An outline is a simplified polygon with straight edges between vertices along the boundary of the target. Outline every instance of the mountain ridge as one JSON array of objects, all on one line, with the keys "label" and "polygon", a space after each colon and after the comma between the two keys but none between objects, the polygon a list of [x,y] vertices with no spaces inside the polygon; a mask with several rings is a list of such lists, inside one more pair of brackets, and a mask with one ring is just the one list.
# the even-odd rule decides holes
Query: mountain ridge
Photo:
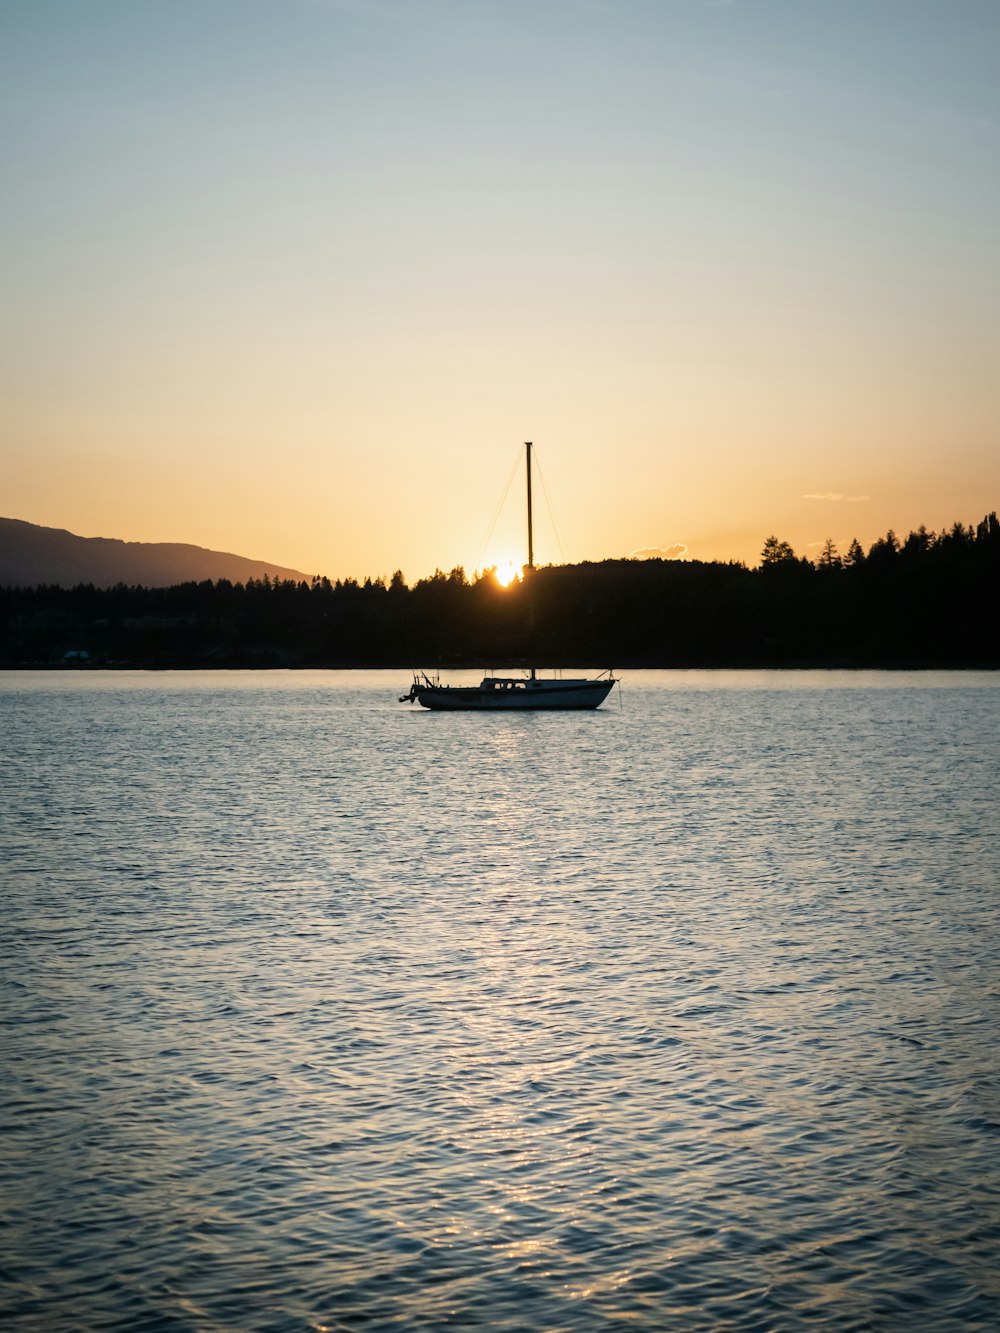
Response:
[{"label": "mountain ridge", "polygon": [[0,586],[17,587],[48,585],[71,587],[84,583],[106,588],[119,584],[166,587],[187,582],[224,579],[244,583],[252,577],[310,582],[310,574],[272,562],[186,543],[145,543],[105,537],[82,537],[67,530],[34,524],[24,520],[0,517]]}]

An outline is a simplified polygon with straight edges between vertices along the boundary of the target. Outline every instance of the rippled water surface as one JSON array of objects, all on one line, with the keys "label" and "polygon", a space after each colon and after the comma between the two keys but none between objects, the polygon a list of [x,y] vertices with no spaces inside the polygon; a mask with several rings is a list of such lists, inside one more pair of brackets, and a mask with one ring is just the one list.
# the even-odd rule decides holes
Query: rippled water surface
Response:
[{"label": "rippled water surface", "polygon": [[439,715],[396,704],[406,673],[11,674],[0,677],[3,1077],[0,1087],[0,1323],[19,1329],[277,1330],[484,1327],[499,1329],[994,1329],[1000,1325],[1000,817],[1000,677],[979,674],[635,673],[597,714]]}]

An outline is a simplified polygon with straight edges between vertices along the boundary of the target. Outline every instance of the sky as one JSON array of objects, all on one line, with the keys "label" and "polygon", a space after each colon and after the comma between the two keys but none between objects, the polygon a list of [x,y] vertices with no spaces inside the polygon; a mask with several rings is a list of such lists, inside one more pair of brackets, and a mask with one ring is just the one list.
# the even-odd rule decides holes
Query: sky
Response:
[{"label": "sky", "polygon": [[524,561],[523,481],[516,478],[489,537],[491,520],[525,439],[533,440],[550,504],[537,506],[537,563],[659,552],[755,563],[769,533],[814,558],[822,544],[977,520],[1000,505],[1000,8],[994,0],[3,0],[0,4],[0,514],[92,536],[198,543],[339,579]]}]

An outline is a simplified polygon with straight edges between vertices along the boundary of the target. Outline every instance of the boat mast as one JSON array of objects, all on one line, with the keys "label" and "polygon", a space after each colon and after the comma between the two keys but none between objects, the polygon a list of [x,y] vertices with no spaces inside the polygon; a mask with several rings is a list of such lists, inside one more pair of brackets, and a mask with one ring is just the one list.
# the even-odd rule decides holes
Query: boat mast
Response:
[{"label": "boat mast", "polygon": [[532,455],[532,442],[525,442],[526,456],[527,502],[527,531],[528,553],[527,566],[529,570],[533,570],[533,534],[532,511],[532,469],[531,465]]},{"label": "boat mast", "polygon": [[[527,571],[532,572],[534,568],[533,555],[532,487],[532,442],[525,442],[526,456],[527,514],[527,528],[528,550]],[[529,615],[533,631],[533,602],[529,600]],[[533,682],[536,678],[536,669],[533,665],[530,669],[530,678]],[[529,588],[529,599],[533,597],[533,588]]]}]

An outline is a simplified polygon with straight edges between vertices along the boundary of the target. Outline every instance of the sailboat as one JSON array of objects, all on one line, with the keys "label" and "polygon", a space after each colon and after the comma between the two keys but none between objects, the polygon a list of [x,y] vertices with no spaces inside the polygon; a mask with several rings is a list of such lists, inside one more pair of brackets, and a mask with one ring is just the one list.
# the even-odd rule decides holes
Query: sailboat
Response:
[{"label": "sailboat", "polygon": [[[476,686],[447,685],[423,672],[417,672],[408,693],[400,697],[400,702],[416,702],[428,709],[442,711],[516,710],[571,710],[594,709],[604,702],[616,682],[610,671],[595,679],[541,678],[533,666],[526,677],[487,676]],[[525,442],[527,496],[527,573],[534,572],[532,510],[532,442]]]}]

